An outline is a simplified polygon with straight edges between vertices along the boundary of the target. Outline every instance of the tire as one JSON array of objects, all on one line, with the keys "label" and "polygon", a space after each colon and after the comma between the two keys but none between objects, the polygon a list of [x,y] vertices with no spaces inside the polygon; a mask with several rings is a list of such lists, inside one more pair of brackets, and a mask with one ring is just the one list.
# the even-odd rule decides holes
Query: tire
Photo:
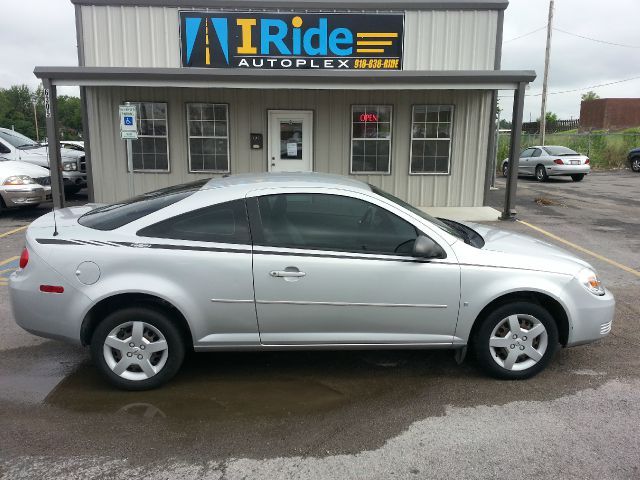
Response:
[{"label": "tire", "polygon": [[69,187],[65,187],[64,190],[65,194],[68,195],[74,195],[78,193],[82,188],[83,187],[75,186],[71,186]]},{"label": "tire", "polygon": [[[472,339],[472,344],[479,366],[489,375],[499,379],[514,380],[525,379],[533,377],[545,368],[557,350],[559,343],[558,328],[553,318],[546,309],[537,304],[525,301],[519,301],[500,306],[486,316],[481,322]],[[513,319],[518,320],[518,331],[514,334]],[[531,336],[526,334],[535,328],[536,333]]]},{"label": "tire", "polygon": [[574,182],[579,182],[583,180],[585,176],[585,174],[575,174],[571,175],[571,177]]},{"label": "tire", "polygon": [[[99,324],[93,333],[90,346],[92,359],[99,370],[113,386],[126,390],[146,390],[156,388],[171,379],[179,370],[185,356],[185,345],[183,337],[171,318],[161,311],[148,307],[130,307],[110,313]],[[109,337],[109,346],[105,343]]]},{"label": "tire", "polygon": [[504,163],[502,167],[502,174],[504,178],[508,177],[508,163]]},{"label": "tire", "polygon": [[632,171],[640,173],[640,157],[633,157],[630,162],[631,167]]},{"label": "tire", "polygon": [[542,165],[537,165],[535,171],[535,175],[536,179],[540,182],[546,182],[548,179],[548,175],[544,166]]}]

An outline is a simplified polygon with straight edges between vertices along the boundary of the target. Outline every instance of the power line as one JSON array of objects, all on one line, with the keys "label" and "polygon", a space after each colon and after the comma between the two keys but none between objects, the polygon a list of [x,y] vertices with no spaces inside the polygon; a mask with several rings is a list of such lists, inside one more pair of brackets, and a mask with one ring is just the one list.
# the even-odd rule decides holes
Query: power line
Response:
[{"label": "power line", "polygon": [[[560,91],[550,92],[549,91],[548,95],[554,95],[574,92],[588,90],[601,87],[627,82],[640,79],[640,76],[637,76],[626,79],[609,82],[591,86],[572,89]],[[543,93],[536,93],[534,94],[526,94],[526,96],[541,96]],[[511,98],[511,95],[500,95],[499,98]]]},{"label": "power line", "polygon": [[546,24],[541,27],[529,32],[514,38],[508,40],[504,40],[503,43],[507,43],[520,39],[538,32],[545,29],[547,26]]},{"label": "power line", "polygon": [[615,46],[623,47],[627,48],[640,49],[640,46],[636,46],[632,45],[616,43],[585,36],[566,31],[555,27],[553,29],[562,33],[563,33],[580,38],[588,40],[599,43]]}]

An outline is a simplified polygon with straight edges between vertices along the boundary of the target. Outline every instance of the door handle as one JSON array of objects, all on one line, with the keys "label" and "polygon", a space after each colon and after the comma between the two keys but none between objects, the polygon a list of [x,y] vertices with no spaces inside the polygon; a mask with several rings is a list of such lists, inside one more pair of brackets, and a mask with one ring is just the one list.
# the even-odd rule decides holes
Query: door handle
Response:
[{"label": "door handle", "polygon": [[270,272],[270,276],[278,278],[283,277],[291,277],[298,278],[306,276],[306,272],[294,271],[288,271],[285,270],[281,271],[272,271]]}]

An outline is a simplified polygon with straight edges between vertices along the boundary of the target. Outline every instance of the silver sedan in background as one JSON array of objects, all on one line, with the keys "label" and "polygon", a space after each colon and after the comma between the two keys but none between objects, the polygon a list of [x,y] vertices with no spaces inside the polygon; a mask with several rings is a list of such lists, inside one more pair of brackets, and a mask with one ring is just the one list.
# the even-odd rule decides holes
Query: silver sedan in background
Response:
[{"label": "silver sedan in background", "polygon": [[[590,159],[586,156],[576,152],[566,147],[560,146],[534,146],[526,149],[521,152],[519,159],[518,175],[525,176],[533,176],[539,181],[547,181],[550,176],[570,176],[573,181],[580,182],[590,171]],[[504,177],[508,176],[509,166],[508,158],[502,162],[502,171]]]},{"label": "silver sedan in background", "polygon": [[6,208],[17,207],[36,206],[51,199],[50,172],[46,168],[24,162],[9,160],[0,157],[0,211]]},{"label": "silver sedan in background", "polygon": [[117,387],[135,390],[157,387],[177,373],[186,351],[308,349],[446,348],[456,349],[460,361],[470,345],[478,365],[491,375],[506,379],[525,379],[544,369],[559,346],[573,346],[598,340],[609,333],[614,314],[614,297],[604,288],[592,266],[569,253],[539,240],[490,227],[437,219],[378,188],[350,178],[312,173],[237,175],[170,187],[111,205],[67,208],[41,217],[29,226],[19,269],[10,276],[10,295],[16,323],[34,334],[89,346],[97,368]]}]

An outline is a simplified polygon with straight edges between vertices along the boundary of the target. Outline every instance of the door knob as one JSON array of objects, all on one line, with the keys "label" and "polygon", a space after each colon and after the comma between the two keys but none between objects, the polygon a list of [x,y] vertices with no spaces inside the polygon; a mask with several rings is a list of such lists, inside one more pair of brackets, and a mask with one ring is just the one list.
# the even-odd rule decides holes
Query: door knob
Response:
[{"label": "door knob", "polygon": [[298,278],[306,276],[306,272],[294,271],[284,270],[282,271],[271,271],[270,274],[273,277],[279,278],[280,277],[287,277]]}]

